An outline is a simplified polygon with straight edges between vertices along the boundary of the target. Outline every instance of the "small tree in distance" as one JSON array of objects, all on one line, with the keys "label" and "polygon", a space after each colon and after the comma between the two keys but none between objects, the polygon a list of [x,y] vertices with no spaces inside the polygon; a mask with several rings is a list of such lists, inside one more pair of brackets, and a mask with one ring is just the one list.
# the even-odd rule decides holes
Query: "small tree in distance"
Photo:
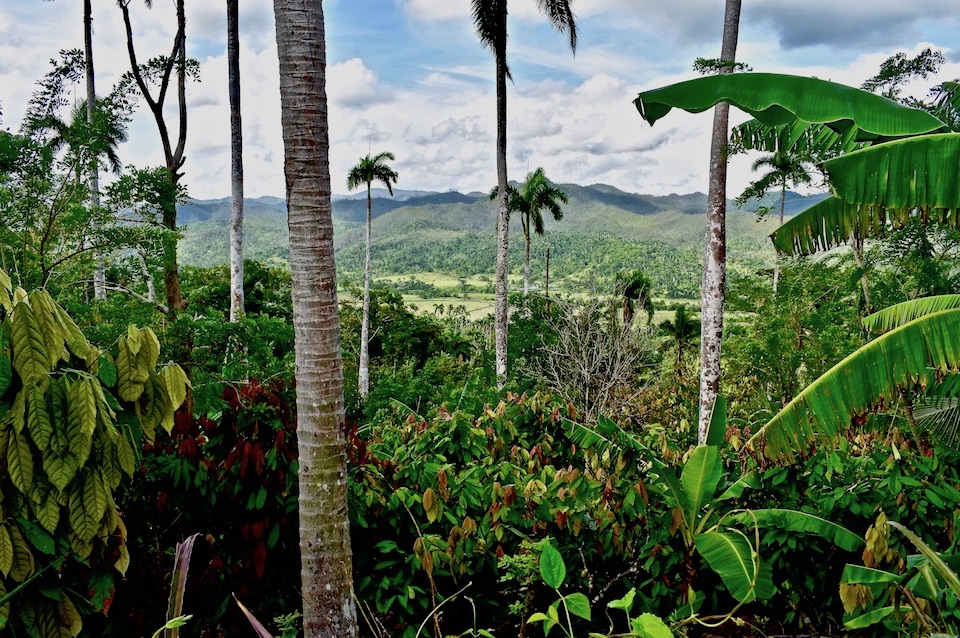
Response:
[{"label": "small tree in distance", "polygon": [[365,399],[369,392],[369,344],[371,256],[372,204],[371,186],[374,181],[383,183],[392,197],[392,185],[398,180],[398,174],[387,165],[387,160],[393,161],[396,157],[390,152],[382,152],[373,157],[366,155],[351,169],[347,179],[347,188],[353,190],[365,183],[367,188],[367,206],[365,232],[365,264],[359,371],[358,376],[358,390],[361,397]]}]

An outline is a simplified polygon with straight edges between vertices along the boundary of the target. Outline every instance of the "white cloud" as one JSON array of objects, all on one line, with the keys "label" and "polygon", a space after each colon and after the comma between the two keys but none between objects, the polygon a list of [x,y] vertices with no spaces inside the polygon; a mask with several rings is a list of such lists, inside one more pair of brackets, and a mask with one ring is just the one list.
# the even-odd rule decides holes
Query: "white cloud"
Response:
[{"label": "white cloud", "polygon": [[336,104],[348,107],[362,107],[367,104],[389,100],[391,96],[390,91],[384,89],[379,86],[377,75],[358,58],[354,58],[332,66],[327,69],[327,88],[329,100]]}]

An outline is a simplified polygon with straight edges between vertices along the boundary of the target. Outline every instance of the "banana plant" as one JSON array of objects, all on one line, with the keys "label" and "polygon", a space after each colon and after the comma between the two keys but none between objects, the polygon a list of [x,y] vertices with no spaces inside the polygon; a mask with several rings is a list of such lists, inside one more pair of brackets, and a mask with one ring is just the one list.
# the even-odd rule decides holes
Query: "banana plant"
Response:
[{"label": "banana plant", "polygon": [[[673,508],[673,526],[683,542],[688,554],[698,553],[710,568],[719,575],[730,594],[741,604],[755,600],[766,600],[774,594],[771,567],[762,561],[760,553],[760,529],[777,528],[798,533],[815,533],[847,551],[856,551],[864,545],[863,538],[838,525],[805,512],[781,509],[745,509],[736,507],[735,502],[746,490],[759,484],[755,475],[747,473],[721,487],[724,471],[718,445],[706,445],[694,447],[678,476],[676,469],[660,460],[641,442],[608,419],[601,417],[597,425],[592,428],[566,420],[570,438],[583,448],[594,448],[601,452],[611,446],[631,448],[649,460],[650,487],[665,497]],[[712,430],[725,431],[726,424],[722,410],[714,410]],[[692,614],[695,605],[687,609]]]},{"label": "banana plant", "polygon": [[[906,557],[906,570],[891,571],[853,564],[846,564],[841,580],[840,591],[846,613],[852,616],[843,624],[847,630],[857,631],[891,619],[899,619],[901,633],[907,633],[907,622],[921,623],[928,629],[933,627],[950,633],[944,634],[933,633],[932,637],[956,635],[958,630],[956,601],[960,598],[960,579],[955,570],[960,562],[960,557],[953,550],[943,553],[936,552],[911,530],[896,522],[890,521],[884,524],[899,530],[921,553]],[[871,607],[869,601],[879,599],[889,603]],[[947,595],[952,594],[952,605]],[[883,589],[883,596],[877,595]]]}]

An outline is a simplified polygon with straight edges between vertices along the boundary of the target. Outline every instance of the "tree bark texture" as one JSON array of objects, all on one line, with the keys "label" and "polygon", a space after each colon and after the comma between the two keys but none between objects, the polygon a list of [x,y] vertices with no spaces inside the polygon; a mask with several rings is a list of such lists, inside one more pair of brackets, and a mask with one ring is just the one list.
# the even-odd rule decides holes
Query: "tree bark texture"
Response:
[{"label": "tree bark texture", "polygon": [[245,313],[244,304],[243,223],[244,219],[241,98],[239,51],[239,31],[238,0],[227,0],[227,45],[228,83],[231,135],[231,191],[230,262],[231,281],[230,296],[230,322],[241,321]]},{"label": "tree bark texture", "polygon": [[[715,107],[710,158],[710,168],[703,276],[701,290],[701,363],[698,430],[698,442],[702,445],[706,442],[712,408],[719,391],[721,349],[725,295],[726,253],[725,212],[726,180],[726,148],[728,132],[729,108],[728,103],[720,103]],[[721,61],[734,62],[739,30],[740,0],[726,0],[723,29]]]},{"label": "tree bark texture", "polygon": [[317,0],[274,0],[280,73],[282,127],[285,151],[285,166],[295,337],[299,456],[299,506],[304,638],[350,638],[358,633],[352,582],[352,562],[347,505],[343,389],[330,190],[328,114],[325,86],[325,49],[322,3]]}]

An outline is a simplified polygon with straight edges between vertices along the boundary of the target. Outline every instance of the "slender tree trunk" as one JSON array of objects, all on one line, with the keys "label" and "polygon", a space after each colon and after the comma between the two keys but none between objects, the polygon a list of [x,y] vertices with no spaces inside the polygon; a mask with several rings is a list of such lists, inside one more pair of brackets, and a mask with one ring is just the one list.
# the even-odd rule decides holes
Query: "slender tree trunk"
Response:
[{"label": "slender tree trunk", "polygon": [[550,247],[548,246],[546,250],[545,263],[545,295],[548,300],[547,304],[547,309],[549,312],[549,279],[550,257]]},{"label": "slender tree trunk", "polygon": [[524,270],[524,297],[529,296],[530,284],[530,259],[531,239],[529,229],[529,220],[525,232],[525,247]]},{"label": "slender tree trunk", "polygon": [[360,354],[358,374],[358,391],[361,397],[366,398],[369,393],[369,350],[371,259],[372,211],[372,202],[371,183],[367,181],[367,207],[365,237],[366,242],[365,251],[365,265],[361,333]]},{"label": "slender tree trunk", "polygon": [[[726,252],[725,213],[726,171],[726,153],[729,107],[728,103],[720,103],[715,108],[710,159],[710,173],[703,277],[701,291],[701,362],[698,431],[698,441],[701,445],[706,442],[712,408],[719,390],[721,349],[725,295]],[[726,0],[723,30],[721,60],[734,63],[739,28],[740,0]]]},{"label": "slender tree trunk", "polygon": [[[777,293],[780,276],[779,263],[779,251],[775,251],[775,259],[773,279],[773,294]],[[781,228],[784,222],[785,202],[786,180],[783,181],[781,191],[781,198],[779,216],[779,222]]]},{"label": "slender tree trunk", "polygon": [[495,331],[495,356],[497,381],[499,389],[505,385],[507,377],[508,288],[507,273],[508,266],[509,214],[507,203],[507,94],[506,77],[507,73],[506,54],[507,4],[505,0],[498,3],[499,11],[497,28],[498,34],[495,45],[496,69],[497,147],[496,162],[497,166],[498,188],[497,243],[494,325]]},{"label": "slender tree trunk", "polygon": [[[95,78],[92,39],[92,0],[84,0],[84,37],[85,71],[87,102],[87,124],[93,124],[96,101]],[[93,231],[96,236],[100,226],[96,212],[100,205],[99,179],[97,158],[93,157],[89,163],[88,182],[90,193],[90,206],[94,213]],[[93,278],[95,299],[102,300],[106,299],[105,274],[105,260],[101,250],[97,249],[93,254],[95,265]]]},{"label": "slender tree trunk", "polygon": [[231,212],[230,239],[231,290],[230,322],[239,322],[245,314],[244,301],[243,226],[244,209],[243,190],[242,132],[239,52],[239,31],[238,0],[227,0],[227,40],[228,86],[230,110],[231,140],[231,195],[232,199]]},{"label": "slender tree trunk", "polygon": [[156,292],[154,282],[146,261],[145,253],[138,249],[136,252],[147,290],[146,300],[152,303],[156,301]]},{"label": "slender tree trunk", "polygon": [[347,504],[343,390],[330,191],[328,116],[325,82],[326,64],[322,2],[318,0],[274,0],[280,74],[282,125],[285,153],[285,166],[295,337],[299,457],[299,509],[304,638],[348,638],[357,636],[358,630],[352,583],[352,561]]}]

